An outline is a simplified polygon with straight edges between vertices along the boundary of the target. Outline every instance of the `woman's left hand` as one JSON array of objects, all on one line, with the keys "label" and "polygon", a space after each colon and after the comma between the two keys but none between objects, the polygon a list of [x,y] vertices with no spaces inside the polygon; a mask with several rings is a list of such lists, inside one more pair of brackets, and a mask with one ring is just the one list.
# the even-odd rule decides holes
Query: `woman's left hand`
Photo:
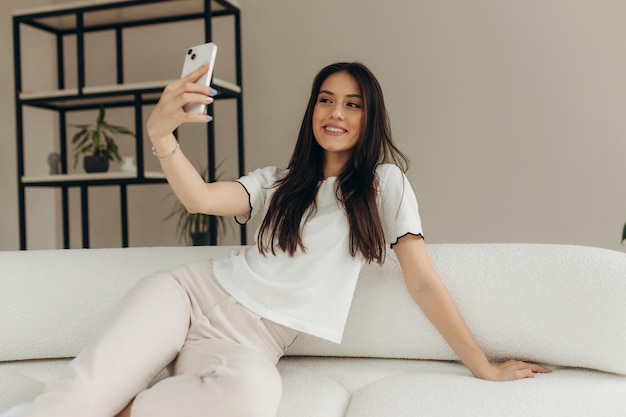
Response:
[{"label": "woman's left hand", "polygon": [[509,360],[496,365],[492,365],[491,371],[484,375],[476,375],[480,378],[493,381],[508,381],[526,378],[533,378],[535,373],[550,373],[550,370],[537,364],[514,360]]}]

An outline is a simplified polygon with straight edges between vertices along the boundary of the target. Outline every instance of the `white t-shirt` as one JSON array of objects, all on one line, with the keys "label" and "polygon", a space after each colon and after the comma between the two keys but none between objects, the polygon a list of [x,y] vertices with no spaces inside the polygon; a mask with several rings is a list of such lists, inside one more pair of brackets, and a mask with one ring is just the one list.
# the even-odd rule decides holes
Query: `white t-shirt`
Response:
[{"label": "white t-shirt", "polygon": [[[364,261],[360,256],[352,257],[349,251],[349,225],[344,211],[336,197],[336,178],[332,177],[321,182],[316,198],[317,212],[303,225],[302,238],[306,251],[298,250],[293,257],[279,250],[262,255],[255,244],[236,250],[228,257],[214,261],[215,275],[223,287],[238,301],[256,314],[296,330],[339,343],[342,337],[360,269]],[[379,183],[378,205],[383,225],[386,243],[392,245],[405,234],[422,235],[422,230],[416,197],[404,173],[396,165],[384,164],[377,168]],[[270,200],[275,189],[272,185],[285,174],[285,170],[277,167],[268,167],[254,171],[238,180],[249,193],[251,210],[250,217],[265,216]]]}]

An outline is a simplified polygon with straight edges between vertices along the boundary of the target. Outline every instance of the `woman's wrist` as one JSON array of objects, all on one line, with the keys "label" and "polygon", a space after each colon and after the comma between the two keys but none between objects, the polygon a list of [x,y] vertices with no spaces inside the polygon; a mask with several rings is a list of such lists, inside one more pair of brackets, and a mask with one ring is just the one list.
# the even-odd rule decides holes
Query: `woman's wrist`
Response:
[{"label": "woman's wrist", "polygon": [[179,147],[177,138],[173,134],[169,134],[160,138],[156,138],[150,137],[152,148],[153,154],[158,157],[163,157],[170,154],[174,151]]},{"label": "woman's wrist", "polygon": [[161,161],[163,161],[171,159],[176,153],[179,149],[180,145],[178,141],[176,141],[175,147],[169,153],[165,154],[160,154],[154,146],[152,148],[152,152],[155,157]]},{"label": "woman's wrist", "polygon": [[463,361],[466,366],[476,378],[487,380],[494,380],[497,376],[498,369],[490,362],[484,352],[478,348],[471,357],[467,357],[463,358]]},{"label": "woman's wrist", "polygon": [[497,367],[490,363],[487,364],[479,368],[474,370],[470,369],[474,377],[485,380],[489,381],[493,381],[497,379],[496,373],[498,372]]}]

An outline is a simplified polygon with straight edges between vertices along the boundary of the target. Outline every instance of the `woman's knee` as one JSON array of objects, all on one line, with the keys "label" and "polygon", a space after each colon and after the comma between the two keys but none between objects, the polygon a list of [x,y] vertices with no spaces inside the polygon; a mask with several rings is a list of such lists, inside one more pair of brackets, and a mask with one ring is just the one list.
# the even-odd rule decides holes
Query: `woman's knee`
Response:
[{"label": "woman's knee", "polygon": [[280,383],[278,388],[268,389],[268,380],[260,383],[251,380],[243,381],[227,381],[224,377],[218,385],[210,381],[214,376],[209,377],[185,375],[172,377],[162,381],[137,396],[131,411],[131,417],[169,417],[174,416],[197,417],[205,417],[208,409],[216,416],[241,417],[275,417],[280,403],[281,394]]},{"label": "woman's knee", "polygon": [[139,279],[138,281],[128,294],[132,294],[138,292],[144,294],[148,294],[152,296],[157,296],[169,298],[173,296],[179,297],[185,293],[184,289],[171,271],[162,271],[145,276]]},{"label": "woman's knee", "polygon": [[182,415],[193,417],[204,417],[208,408],[216,414],[232,417],[275,417],[282,395],[282,380],[275,366],[259,352],[245,348],[239,349],[235,348],[228,353],[205,355],[212,359],[193,367],[188,367],[186,373],[167,378],[138,396],[133,407],[132,417]]},{"label": "woman's knee", "polygon": [[173,275],[167,272],[162,272],[142,277],[126,295],[120,306],[127,310],[138,312],[142,311],[149,317],[159,317],[168,321],[179,319],[188,320],[190,312],[189,300],[184,288],[180,284]]},{"label": "woman's knee", "polygon": [[224,384],[229,398],[229,403],[233,405],[232,415],[273,417],[276,413],[282,396],[282,379],[275,365],[259,352],[254,351],[244,360],[239,360],[235,366],[228,366],[212,375],[203,375],[203,382],[210,389],[210,379],[215,379],[217,384]]}]

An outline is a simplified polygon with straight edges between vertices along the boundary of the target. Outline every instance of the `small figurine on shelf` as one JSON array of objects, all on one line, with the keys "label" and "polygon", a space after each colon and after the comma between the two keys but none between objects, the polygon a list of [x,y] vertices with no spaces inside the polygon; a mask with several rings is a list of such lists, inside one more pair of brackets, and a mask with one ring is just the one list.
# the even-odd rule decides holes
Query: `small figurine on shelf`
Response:
[{"label": "small figurine on shelf", "polygon": [[82,154],[87,154],[84,158],[84,168],[86,172],[104,172],[108,171],[109,161],[123,161],[118,151],[118,147],[113,138],[118,135],[126,135],[135,137],[134,133],[125,127],[110,124],[105,121],[105,111],[104,107],[100,107],[97,121],[95,126],[87,124],[72,125],[80,130],[73,137],[71,142],[74,146],[74,168],[78,162],[78,157]]},{"label": "small figurine on shelf", "polygon": [[56,152],[53,152],[48,155],[47,163],[48,161],[49,169],[49,174],[52,175],[56,175],[60,173],[60,163],[61,159],[60,154]]}]

